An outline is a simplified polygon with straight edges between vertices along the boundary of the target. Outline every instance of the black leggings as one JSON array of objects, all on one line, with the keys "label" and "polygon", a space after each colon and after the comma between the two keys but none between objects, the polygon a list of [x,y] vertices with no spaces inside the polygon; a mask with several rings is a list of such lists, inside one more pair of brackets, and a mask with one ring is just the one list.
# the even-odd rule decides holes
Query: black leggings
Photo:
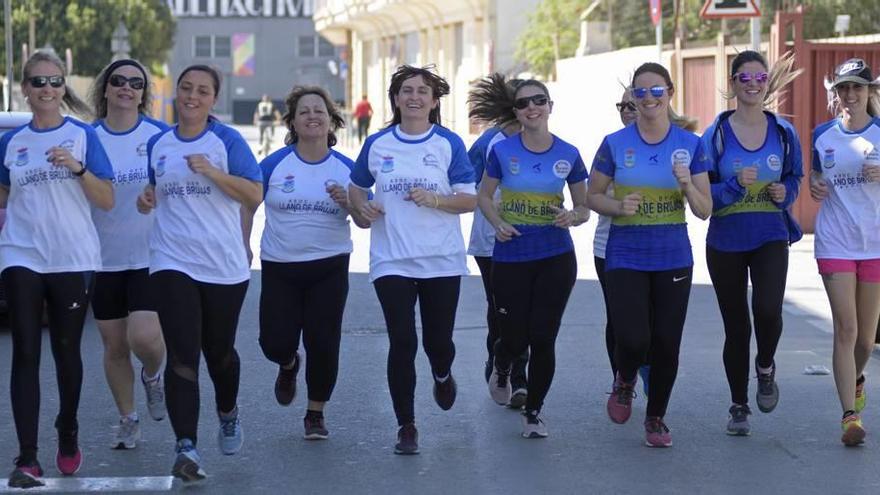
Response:
[{"label": "black leggings", "polygon": [[39,375],[42,335],[42,320],[44,300],[48,311],[50,342],[56,369],[60,407],[55,426],[64,431],[78,430],[77,416],[83,377],[83,369],[80,349],[84,323],[94,281],[94,272],[71,272],[42,274],[23,267],[9,267],[2,274],[9,311],[9,319],[12,336],[12,364],[10,390],[12,410],[21,453],[35,454],[37,449],[40,396],[40,382]]},{"label": "black leggings", "polygon": [[610,313],[615,335],[615,361],[622,378],[628,382],[634,381],[640,366],[646,363],[650,365],[648,404],[645,415],[664,417],[678,370],[679,351],[687,310],[692,280],[692,266],[670,270],[652,272],[627,269],[617,269],[605,272]]},{"label": "black leggings", "polygon": [[260,345],[265,356],[270,360],[282,366],[291,363],[299,346],[301,335],[306,354],[306,368],[305,373],[309,400],[326,403],[330,398],[337,379],[342,320],[349,287],[348,274],[349,254],[327,258],[303,262],[281,263],[262,260],[262,290],[260,298]]},{"label": "black leggings", "polygon": [[422,326],[423,348],[428,358],[434,375],[442,377],[450,373],[455,354],[455,349],[452,336],[460,289],[460,276],[419,279],[393,275],[378,278],[374,282],[374,287],[383,310],[390,343],[387,367],[388,382],[398,426],[414,422],[414,394],[416,382],[415,359],[418,346],[414,307],[418,299]]},{"label": "black leggings", "polygon": [[594,264],[602,292],[605,309],[606,320],[605,331],[605,338],[606,348],[613,377],[616,377],[617,369],[614,359],[615,345],[613,326],[611,322],[610,311],[606,281],[605,270],[605,259],[594,255]]},{"label": "black leggings", "polygon": [[[487,312],[486,317],[488,330],[486,342],[486,346],[488,354],[488,362],[493,362],[495,353],[494,348],[496,343],[500,337],[494,293],[492,286],[492,268],[493,266],[491,257],[478,257],[474,257],[480,271],[487,302]],[[527,387],[526,369],[529,357],[529,353],[527,349],[524,353],[514,360],[511,375],[511,383],[514,389],[523,388]]]},{"label": "black leggings", "polygon": [[514,358],[529,349],[527,410],[534,411],[540,410],[551,385],[555,370],[555,344],[564,311],[577,276],[577,264],[574,252],[569,252],[558,256],[526,262],[495,262],[493,269],[493,284],[499,324],[501,329],[501,337],[496,347],[496,366],[503,369],[510,367]]},{"label": "black leggings", "polygon": [[217,411],[230,413],[236,406],[239,387],[240,363],[234,344],[239,315],[249,282],[228,285],[199,282],[179,271],[164,270],[152,274],[151,279],[156,291],[156,304],[167,351],[167,364],[164,372],[167,410],[177,440],[188,438],[196,444],[200,403],[198,377],[200,354],[204,353],[208,371],[214,385]]},{"label": "black leggings", "polygon": [[751,321],[749,312],[748,281],[752,283],[752,311],[758,352],[757,357],[758,365],[767,369],[773,365],[775,353],[783,329],[782,310],[787,274],[789,250],[786,241],[767,242],[755,250],[743,252],[722,252],[707,246],[707,263],[724,323],[725,339],[723,358],[733,404],[748,404],[748,384],[751,365],[750,358]]}]

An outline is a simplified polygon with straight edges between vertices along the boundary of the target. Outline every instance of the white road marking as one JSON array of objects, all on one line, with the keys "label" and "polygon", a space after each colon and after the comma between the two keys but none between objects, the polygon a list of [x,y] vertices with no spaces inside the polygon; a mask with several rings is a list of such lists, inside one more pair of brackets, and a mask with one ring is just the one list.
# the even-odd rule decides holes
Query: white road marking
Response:
[{"label": "white road marking", "polygon": [[171,491],[173,476],[157,476],[155,477],[116,477],[94,478],[79,478],[75,477],[63,478],[40,478],[46,486],[27,489],[9,488],[7,484],[8,479],[0,479],[0,493],[49,493],[72,492],[100,492],[104,491],[123,492]]}]

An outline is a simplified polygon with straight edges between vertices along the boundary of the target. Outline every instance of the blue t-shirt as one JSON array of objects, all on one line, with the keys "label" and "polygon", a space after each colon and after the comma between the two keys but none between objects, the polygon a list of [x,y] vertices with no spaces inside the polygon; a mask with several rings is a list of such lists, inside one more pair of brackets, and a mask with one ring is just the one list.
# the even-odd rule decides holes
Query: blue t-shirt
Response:
[{"label": "blue t-shirt", "polygon": [[474,169],[477,185],[481,182],[485,170],[488,155],[487,151],[493,138],[501,132],[499,127],[493,127],[483,132],[467,151],[468,157]]},{"label": "blue t-shirt", "polygon": [[[706,130],[702,138],[710,163],[710,176],[713,201],[713,211],[707,235],[707,245],[720,251],[737,252],[754,250],[768,242],[789,241],[789,232],[783,212],[797,196],[802,172],[799,143],[795,132],[784,130],[791,127],[789,123],[767,112],[767,131],[764,143],[756,150],[746,150],[737,138],[727,118],[721,118]],[[737,182],[737,173],[741,167],[757,167],[758,172],[757,181],[746,189]],[[780,203],[773,202],[766,188],[771,182],[783,182],[787,191],[786,200]],[[788,146],[790,157],[786,157],[785,144],[779,126],[787,133]]]},{"label": "blue t-shirt", "polygon": [[555,136],[549,149],[540,153],[531,152],[523,145],[521,133],[495,144],[490,154],[486,168],[487,176],[500,180],[501,196],[500,214],[503,220],[517,229],[521,234],[506,242],[495,242],[492,260],[502,262],[520,262],[546,258],[573,251],[574,247],[569,231],[554,225],[555,214],[550,207],[563,207],[563,189],[566,183],[572,184],[586,180],[588,175],[577,148]]},{"label": "blue t-shirt", "polygon": [[672,125],[663,140],[655,144],[646,143],[639,133],[637,123],[609,135],[604,139],[593,161],[593,172],[598,171],[613,179],[614,197],[619,200],[634,192],[640,193],[643,199],[636,214],[629,217],[619,216],[612,219],[606,251],[606,271],[622,268],[645,271],[663,271],[694,265],[686,226],[684,196],[672,171],[674,163],[688,165],[693,176],[708,171],[708,162],[703,144],[695,134]]}]

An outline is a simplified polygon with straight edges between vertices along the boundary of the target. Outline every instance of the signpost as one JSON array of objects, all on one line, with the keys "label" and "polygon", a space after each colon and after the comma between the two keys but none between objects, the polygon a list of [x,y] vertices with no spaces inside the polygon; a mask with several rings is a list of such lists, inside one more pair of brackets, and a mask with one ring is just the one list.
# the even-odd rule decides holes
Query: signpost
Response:
[{"label": "signpost", "polygon": [[658,63],[662,63],[662,5],[661,0],[649,0],[650,11],[652,22],[655,27],[655,35],[658,52]]},{"label": "signpost", "polygon": [[741,18],[756,17],[760,17],[761,13],[756,0],[707,0],[701,10],[700,14],[701,18],[706,19]]}]

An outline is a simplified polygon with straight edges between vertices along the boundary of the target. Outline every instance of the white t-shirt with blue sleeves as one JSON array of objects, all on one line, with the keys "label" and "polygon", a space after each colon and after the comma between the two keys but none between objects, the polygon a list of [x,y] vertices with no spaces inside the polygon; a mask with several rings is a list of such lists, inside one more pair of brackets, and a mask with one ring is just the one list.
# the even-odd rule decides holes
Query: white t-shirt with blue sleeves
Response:
[{"label": "white t-shirt with blue sleeves", "polygon": [[179,271],[200,282],[219,284],[236,284],[249,280],[250,272],[242,236],[239,202],[229,197],[210,178],[189,169],[185,156],[203,154],[214,165],[226,173],[257,182],[262,180],[260,169],[248,145],[237,131],[212,119],[201,134],[192,138],[180,137],[177,126],[154,136],[148,142],[149,175],[156,195],[155,223],[150,236],[150,274],[165,270]]},{"label": "white t-shirt with blue sleeves", "polygon": [[370,281],[389,274],[422,279],[467,274],[465,248],[458,215],[427,207],[420,207],[408,199],[410,189],[417,187],[442,195],[457,193],[475,194],[475,177],[462,140],[450,130],[434,124],[429,131],[420,136],[409,136],[401,132],[398,126],[389,127],[369,137],[362,148],[351,176],[352,183],[361,188],[367,189],[375,185],[375,201],[383,206],[385,214],[371,224],[370,269]]},{"label": "white t-shirt with blue sleeves", "polygon": [[[467,254],[478,257],[492,257],[495,243],[495,229],[478,207],[474,212],[472,226]],[[474,144],[469,151],[468,155],[474,167],[477,183],[480,183],[485,169],[489,154],[492,150],[495,144],[507,138],[498,128],[493,128],[486,131]],[[495,202],[500,202],[501,189],[496,189]]]},{"label": "white t-shirt with blue sleeves", "polygon": [[149,266],[149,238],[154,218],[152,213],[145,215],[138,212],[136,205],[137,198],[149,182],[147,170],[147,142],[151,137],[168,128],[167,124],[141,115],[136,125],[127,131],[114,132],[101,119],[94,124],[95,130],[113,166],[114,174],[114,207],[109,212],[93,207],[92,217],[100,239],[103,265],[102,271],[112,272],[145,268]]},{"label": "white t-shirt with blue sleeves", "polygon": [[867,160],[880,165],[880,119],[875,119],[863,129],[856,131],[847,131],[837,118],[818,126],[813,133],[812,165],[814,172],[820,173],[828,185],[829,195],[821,202],[815,225],[815,258],[820,259],[825,258],[855,260],[880,259],[880,183],[867,181],[863,173],[863,167]]},{"label": "white t-shirt with blue sleeves", "polygon": [[48,150],[54,146],[65,148],[94,175],[101,179],[110,180],[114,177],[112,167],[94,129],[90,125],[66,116],[59,126],[49,129],[36,129],[30,124],[12,130],[0,138],[0,156],[4,162],[0,169],[0,183],[9,188],[6,222],[0,234],[0,271],[8,267],[19,266],[41,273],[93,271],[102,269],[99,238],[90,215],[91,207],[78,177],[65,167],[54,165],[47,160]]},{"label": "white t-shirt with blue sleeves", "polygon": [[275,152],[259,163],[263,173],[264,199],[266,220],[261,241],[261,260],[276,262],[299,262],[315,260],[351,253],[353,248],[347,211],[341,208],[330,196],[326,189],[331,183],[347,189],[354,163],[333,149],[319,162],[309,162],[300,156],[294,143]]}]

